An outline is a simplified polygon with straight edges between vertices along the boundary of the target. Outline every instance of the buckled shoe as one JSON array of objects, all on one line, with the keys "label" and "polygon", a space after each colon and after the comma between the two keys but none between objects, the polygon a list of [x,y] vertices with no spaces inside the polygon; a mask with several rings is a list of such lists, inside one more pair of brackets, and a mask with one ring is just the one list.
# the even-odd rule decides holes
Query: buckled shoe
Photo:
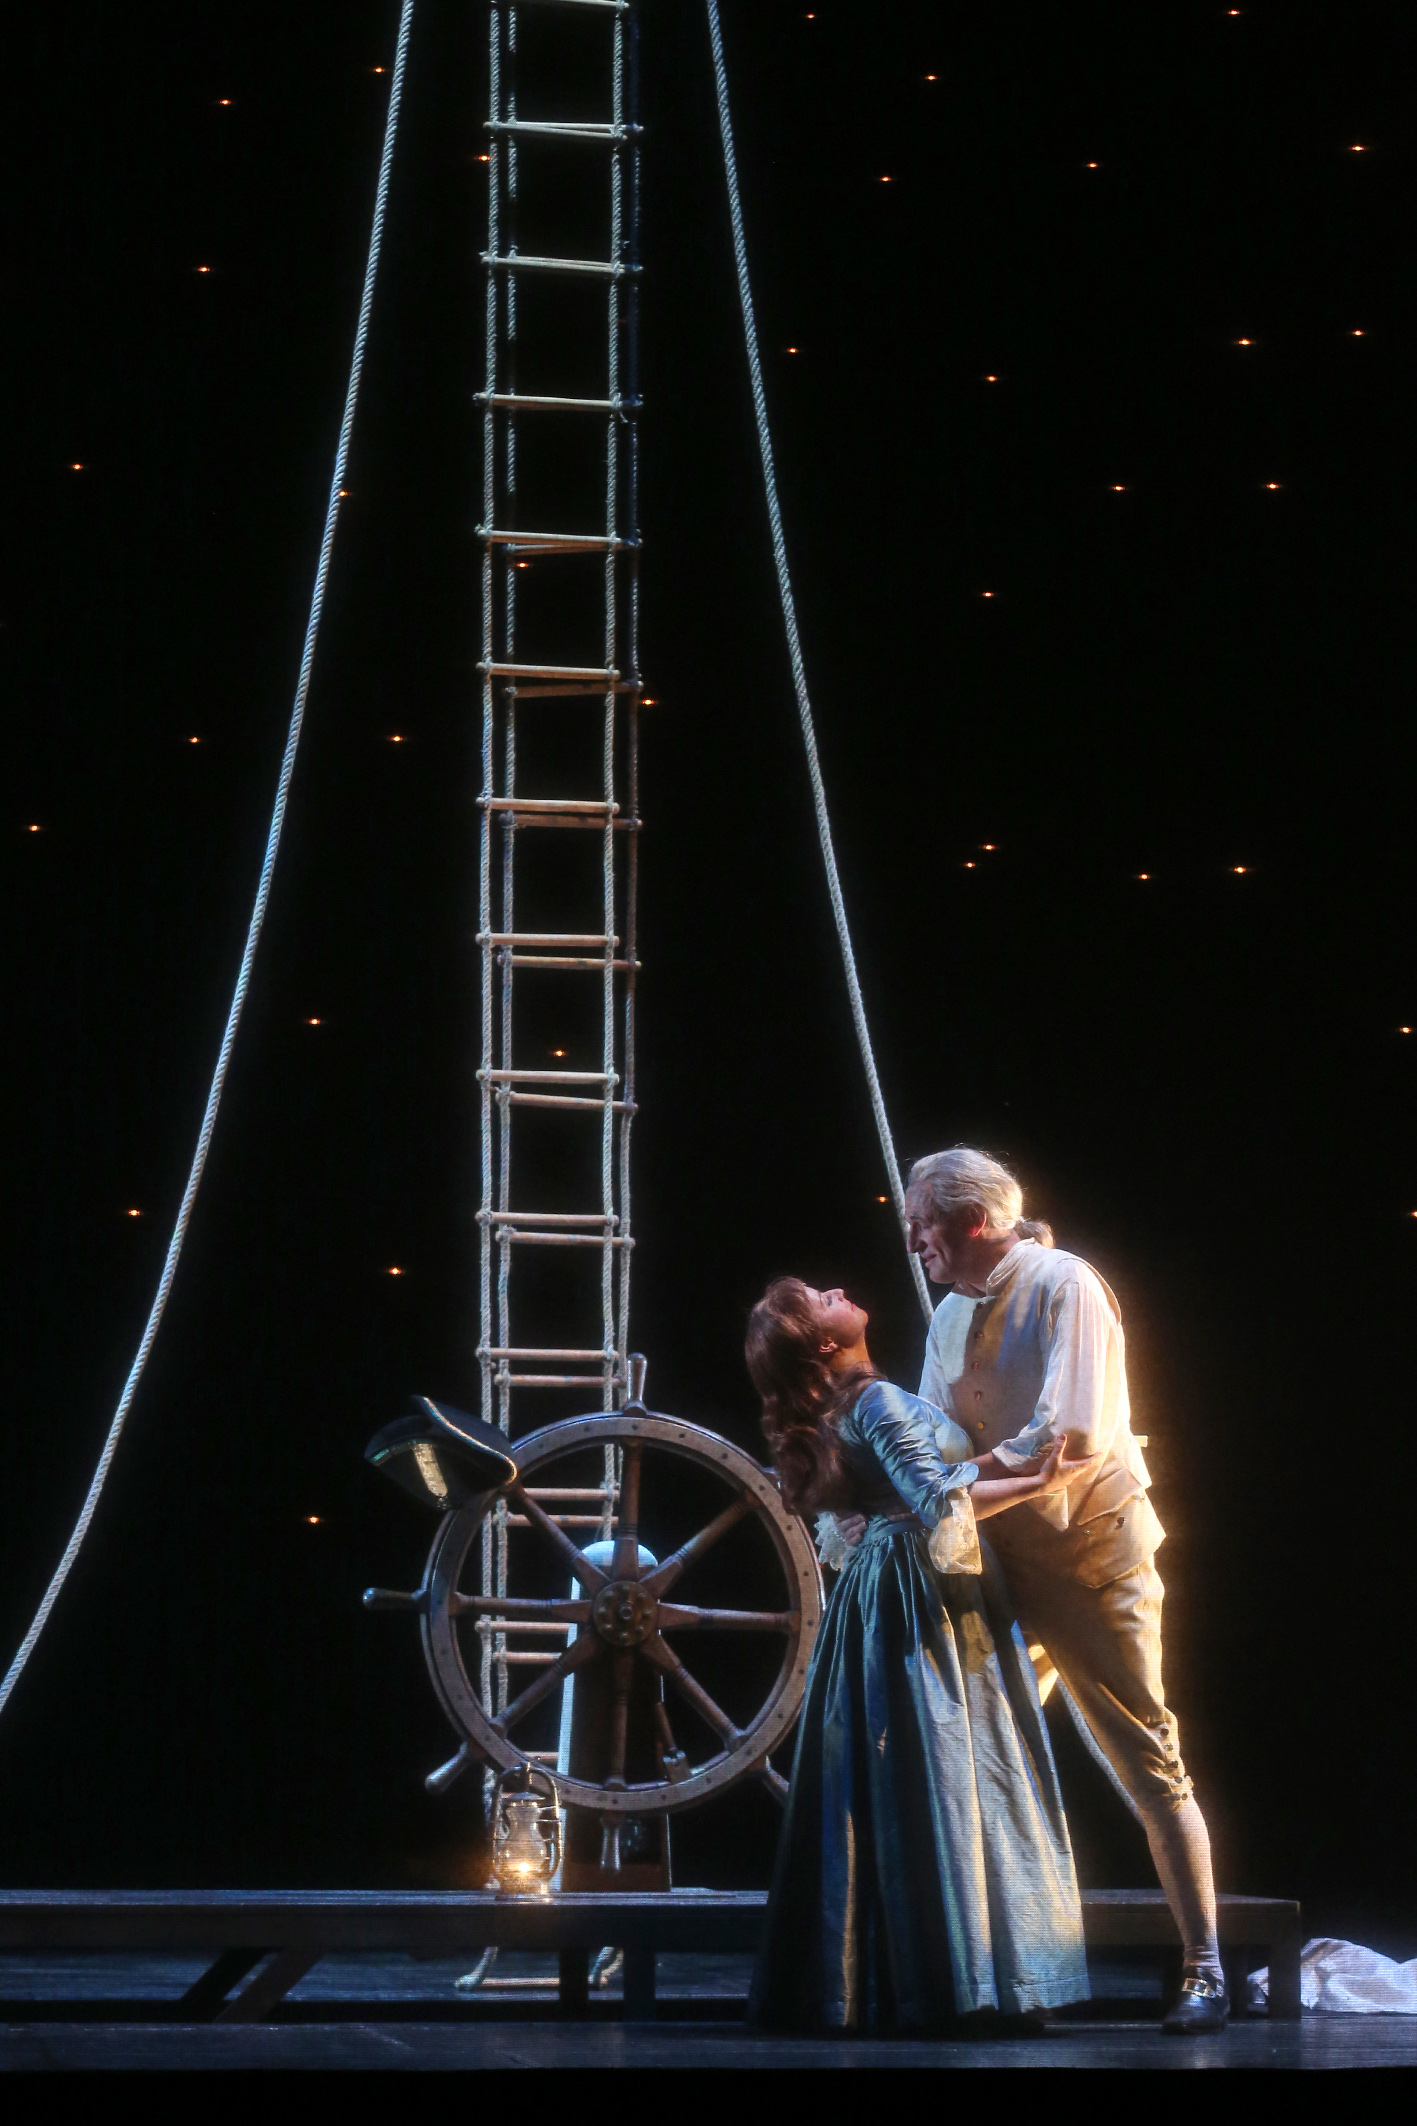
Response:
[{"label": "buckled shoe", "polygon": [[1230,2000],[1226,1987],[1198,1974],[1187,1974],[1183,1979],[1179,1996],[1163,2019],[1163,2033],[1177,2035],[1194,2035],[1214,2033],[1224,2029],[1230,2013]]}]

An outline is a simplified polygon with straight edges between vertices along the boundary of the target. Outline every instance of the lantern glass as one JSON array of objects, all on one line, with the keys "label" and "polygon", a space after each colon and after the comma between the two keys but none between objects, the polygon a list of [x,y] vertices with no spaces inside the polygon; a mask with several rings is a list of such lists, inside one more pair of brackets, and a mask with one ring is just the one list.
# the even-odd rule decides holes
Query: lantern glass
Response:
[{"label": "lantern glass", "polygon": [[504,1791],[499,1781],[494,1810],[492,1869],[496,1888],[505,1894],[547,1895],[561,1861],[561,1829],[554,1784],[544,1775],[534,1771],[526,1775],[529,1786],[521,1791]]}]

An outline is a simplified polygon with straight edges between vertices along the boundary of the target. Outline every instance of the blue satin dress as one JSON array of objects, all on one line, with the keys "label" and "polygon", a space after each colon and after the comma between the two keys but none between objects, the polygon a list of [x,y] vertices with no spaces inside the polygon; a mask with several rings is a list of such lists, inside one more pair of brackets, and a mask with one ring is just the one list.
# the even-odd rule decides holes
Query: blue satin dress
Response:
[{"label": "blue satin dress", "polygon": [[949,1510],[947,1498],[974,1481],[974,1465],[946,1465],[933,1436],[940,1413],[908,1392],[876,1380],[840,1423],[843,1457],[867,1531],[831,1592],[808,1676],[791,1781],[750,2005],[750,2019],[763,2028],[876,2032],[929,2031],[982,2008],[1022,2014],[1088,1998],[1080,1907],[1069,1837],[1034,1674],[998,1565],[982,1542],[983,1571],[939,1573],[929,1560],[928,1534]]}]

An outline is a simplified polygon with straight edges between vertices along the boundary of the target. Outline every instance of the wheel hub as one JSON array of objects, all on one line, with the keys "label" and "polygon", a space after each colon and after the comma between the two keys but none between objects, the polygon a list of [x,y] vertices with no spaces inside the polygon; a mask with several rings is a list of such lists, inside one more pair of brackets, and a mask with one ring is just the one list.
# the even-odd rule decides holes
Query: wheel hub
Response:
[{"label": "wheel hub", "polygon": [[642,1643],[654,1630],[658,1604],[654,1595],[639,1582],[628,1580],[612,1581],[599,1590],[591,1603],[591,1618],[594,1629],[608,1644],[624,1649]]}]

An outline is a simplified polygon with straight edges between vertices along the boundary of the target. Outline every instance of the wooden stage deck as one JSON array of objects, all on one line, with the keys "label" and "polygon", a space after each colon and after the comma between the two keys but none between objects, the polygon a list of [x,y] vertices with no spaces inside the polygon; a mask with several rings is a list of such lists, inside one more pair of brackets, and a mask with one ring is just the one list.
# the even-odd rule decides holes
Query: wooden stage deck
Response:
[{"label": "wooden stage deck", "polygon": [[[590,1956],[602,1946],[624,1949],[624,1977],[619,2013],[628,2022],[652,2022],[658,2014],[658,1960],[677,1957],[752,1956],[766,1903],[765,1893],[688,1890],[620,1896],[568,1892],[551,1899],[503,1897],[489,1893],[346,1891],[213,1891],[0,1891],[0,1959],[100,1956],[184,1956],[195,1961],[191,1979],[165,2008],[165,2018],[194,2023],[256,2024],[272,2017],[320,1964],[349,1956],[472,1960],[484,1947],[556,1958],[554,1998],[542,1993],[545,2011],[571,2020],[605,2008],[588,1989]],[[1271,1972],[1270,2022],[1297,2018],[1301,1912],[1294,1901],[1226,1896],[1220,1900],[1220,1935],[1236,1998],[1243,2004],[1245,1970],[1266,1962]],[[1159,1891],[1085,1892],[1084,1919],[1090,1955],[1145,1954],[1162,1961],[1178,1952],[1177,1934]],[[63,2017],[63,1993],[43,2004],[50,2020]]]}]

